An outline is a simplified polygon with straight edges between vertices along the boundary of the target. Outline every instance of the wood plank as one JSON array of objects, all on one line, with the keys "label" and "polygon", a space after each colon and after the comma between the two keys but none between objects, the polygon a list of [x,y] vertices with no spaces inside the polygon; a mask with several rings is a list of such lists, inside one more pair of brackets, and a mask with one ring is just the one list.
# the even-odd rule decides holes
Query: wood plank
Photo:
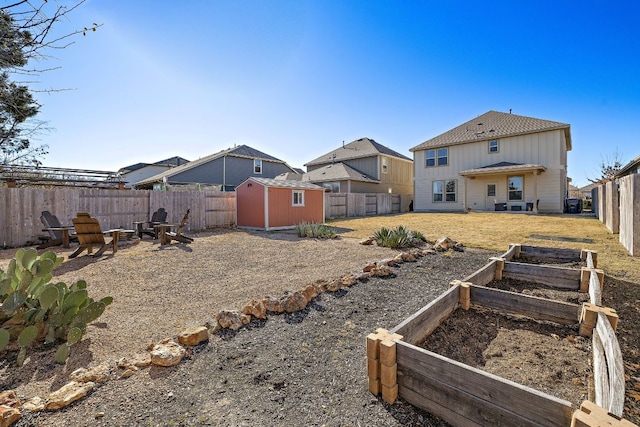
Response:
[{"label": "wood plank", "polygon": [[595,403],[601,407],[608,408],[610,403],[610,395],[608,375],[605,353],[601,338],[596,329],[594,330],[592,336],[593,375],[594,379],[595,397]]},{"label": "wood plank", "polygon": [[554,261],[577,262],[581,261],[581,250],[568,248],[557,248],[525,245],[521,245],[521,257],[526,258],[535,258],[541,260],[546,259]]},{"label": "wood plank", "polygon": [[515,262],[505,262],[505,267],[503,271],[503,278],[508,278],[518,280],[544,284],[555,288],[577,290],[579,289],[581,276],[580,270],[562,267],[545,265],[530,264]]},{"label": "wood plank", "polygon": [[590,274],[589,285],[589,289],[590,303],[599,306],[602,304],[602,300],[600,280],[598,278],[596,271],[592,270]]},{"label": "wood plank", "polygon": [[488,308],[511,314],[524,316],[532,319],[544,321],[550,321],[565,325],[574,325],[578,323],[580,317],[581,309],[580,305],[531,296],[490,288],[475,286],[470,286],[471,298],[472,305],[477,305]]},{"label": "wood plank", "polygon": [[516,253],[520,251],[520,249],[518,245],[512,245],[509,250],[499,257],[506,259],[504,260],[511,261],[516,255]]},{"label": "wood plank", "polygon": [[606,357],[610,390],[610,401],[608,411],[619,417],[622,416],[624,409],[625,387],[624,369],[622,355],[616,335],[610,323],[605,314],[600,312],[597,319],[596,329],[601,339]]},{"label": "wood plank", "polygon": [[454,311],[458,304],[459,298],[459,286],[453,286],[430,303],[408,318],[394,328],[389,331],[392,333],[396,333],[403,336],[405,341],[411,343],[417,343],[423,341],[425,337],[432,333],[440,324],[446,318]]},{"label": "wood plank", "polygon": [[[404,387],[408,387],[415,391],[428,393],[430,387],[446,387],[448,395],[442,395],[439,404],[457,411],[461,407],[464,416],[482,425],[528,425],[569,426],[571,415],[571,403],[525,386],[513,382],[404,342],[397,342],[398,379],[400,396],[404,397]],[[409,387],[410,382],[419,379],[422,384]],[[436,393],[428,397],[437,401],[442,393]],[[505,419],[506,423],[501,424]]]},{"label": "wood plank", "polygon": [[497,261],[491,261],[483,267],[479,269],[475,272],[463,279],[463,282],[467,282],[472,283],[479,286],[484,286],[494,280],[495,276],[495,271],[497,267]]}]

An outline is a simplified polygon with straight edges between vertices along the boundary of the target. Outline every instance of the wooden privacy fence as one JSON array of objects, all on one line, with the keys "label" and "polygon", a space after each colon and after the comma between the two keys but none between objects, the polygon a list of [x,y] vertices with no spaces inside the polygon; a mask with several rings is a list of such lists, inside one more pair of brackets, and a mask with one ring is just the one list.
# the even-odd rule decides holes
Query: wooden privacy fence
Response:
[{"label": "wooden privacy fence", "polygon": [[[367,372],[370,391],[392,404],[399,396],[408,402],[441,417],[454,426],[556,426],[561,427],[634,426],[622,418],[625,392],[623,361],[615,332],[618,320],[615,310],[600,306],[600,295],[604,277],[603,271],[597,269],[596,251],[560,249],[518,245],[512,245],[506,253],[490,260],[489,264],[462,280],[453,280],[448,291],[389,331],[380,328],[367,336]],[[419,344],[457,309],[468,310],[472,308],[488,309],[498,312],[561,325],[579,325],[580,335],[592,337],[595,392],[595,402],[585,401],[574,414],[570,402],[502,378],[427,350]],[[495,289],[487,286],[493,281],[504,279],[528,280],[532,286],[542,283],[557,288],[588,292],[591,302],[580,305]],[[554,263],[583,260],[587,266],[579,269],[535,264],[530,262]]]},{"label": "wooden privacy fence", "polygon": [[325,193],[325,218],[351,217],[381,215],[388,214],[406,212],[411,199],[411,195],[390,194],[382,193]]},{"label": "wooden privacy fence", "polygon": [[0,243],[5,247],[15,247],[38,243],[39,237],[44,235],[40,218],[41,212],[46,210],[57,216],[63,225],[70,225],[77,212],[87,212],[98,219],[103,229],[124,228],[132,228],[133,221],[148,221],[155,210],[162,207],[168,212],[167,222],[178,224],[188,208],[190,210],[189,221],[185,227],[186,230],[193,231],[223,226],[229,226],[235,223],[235,193],[204,191],[171,192],[144,190],[107,190],[79,188],[40,189],[34,188],[0,188]]},{"label": "wooden privacy fence", "polygon": [[592,190],[593,207],[597,217],[613,234],[619,234],[619,241],[632,256],[640,256],[640,174],[632,174],[598,186]]}]

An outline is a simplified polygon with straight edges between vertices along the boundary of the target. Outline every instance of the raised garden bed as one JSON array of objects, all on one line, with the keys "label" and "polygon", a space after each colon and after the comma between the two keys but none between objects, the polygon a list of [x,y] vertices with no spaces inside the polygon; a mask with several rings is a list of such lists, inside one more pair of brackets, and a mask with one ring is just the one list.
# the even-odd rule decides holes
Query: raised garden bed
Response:
[{"label": "raised garden bed", "polygon": [[[487,265],[462,281],[453,282],[449,290],[390,331],[380,329],[367,337],[369,390],[391,403],[399,396],[406,401],[441,417],[453,425],[468,426],[594,426],[602,423],[623,422],[607,414],[622,415],[620,396],[621,359],[614,331],[617,321],[616,311],[599,307],[603,273],[595,269],[596,257],[592,252],[529,247],[514,245],[502,257],[492,258]],[[486,287],[490,284],[506,281],[527,281],[529,288],[547,287],[555,292],[588,293],[590,303],[580,304]],[[590,358],[594,359],[595,406],[586,399],[572,417],[572,412],[587,395]],[[543,366],[550,370],[544,384],[537,382],[541,370],[534,372],[533,366]],[[580,268],[531,264],[512,260],[533,261],[540,264],[581,263]],[[504,351],[516,351],[510,359],[504,357]],[[492,343],[501,333],[503,339],[491,347]],[[508,371],[509,364],[521,364]],[[488,358],[494,367],[486,368]],[[572,424],[578,417],[583,424]],[[622,399],[624,399],[624,381],[622,381]],[[489,343],[479,343],[481,336]],[[543,254],[553,261],[545,262]],[[562,349],[564,356],[559,356],[558,349]],[[595,350],[591,356],[590,343]]]}]

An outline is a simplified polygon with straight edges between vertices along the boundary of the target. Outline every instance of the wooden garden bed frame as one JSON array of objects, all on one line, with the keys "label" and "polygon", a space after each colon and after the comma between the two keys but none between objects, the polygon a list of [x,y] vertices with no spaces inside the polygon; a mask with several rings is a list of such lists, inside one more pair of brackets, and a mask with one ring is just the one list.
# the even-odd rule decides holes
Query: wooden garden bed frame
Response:
[{"label": "wooden garden bed frame", "polygon": [[[367,366],[370,391],[376,395],[381,393],[384,400],[391,404],[400,396],[406,401],[440,417],[455,426],[592,426],[634,426],[621,418],[624,406],[624,372],[620,350],[615,333],[618,320],[615,310],[600,306],[604,273],[597,269],[597,253],[593,251],[511,245],[508,251],[500,257],[492,258],[488,264],[463,280],[453,281],[447,291],[391,330],[378,329],[367,337]],[[418,347],[455,309],[469,309],[471,305],[540,321],[549,321],[564,325],[580,325],[580,335],[592,336],[594,369],[595,403],[587,401],[572,415],[571,403]],[[511,278],[560,288],[589,292],[591,302],[579,305],[489,288],[485,286],[493,279]],[[584,261],[587,266],[578,269],[513,261],[556,262]]]}]

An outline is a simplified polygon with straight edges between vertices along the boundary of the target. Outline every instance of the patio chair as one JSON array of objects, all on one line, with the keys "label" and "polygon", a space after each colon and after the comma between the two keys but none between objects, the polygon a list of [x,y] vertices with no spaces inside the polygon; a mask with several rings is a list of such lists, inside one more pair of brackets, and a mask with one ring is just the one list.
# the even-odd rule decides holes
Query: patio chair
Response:
[{"label": "patio chair", "polygon": [[[88,254],[92,254],[94,246],[99,247],[93,256],[97,257],[103,254],[107,249],[111,249],[114,254],[117,252],[118,244],[121,234],[133,234],[135,230],[113,229],[104,231],[103,232],[97,219],[92,217],[87,212],[78,212],[77,217],[72,219],[79,243],[79,247],[68,257],[73,259],[86,249]],[[112,238],[110,242],[105,242],[104,234],[111,234]]]},{"label": "patio chair", "polygon": [[74,226],[62,226],[57,217],[48,211],[42,211],[41,214],[40,219],[44,226],[43,231],[49,232],[49,239],[40,244],[36,249],[43,249],[52,246],[62,245],[63,247],[68,248],[70,241],[77,241],[77,236],[72,231]]},{"label": "patio chair", "polygon": [[170,243],[171,240],[175,240],[179,242],[186,243],[191,243],[195,240],[193,238],[186,236],[182,234],[182,230],[186,223],[191,209],[188,209],[185,214],[180,224],[175,232],[166,231],[165,236],[165,241],[160,244],[165,244]]},{"label": "patio chair", "polygon": [[137,221],[133,223],[135,226],[137,235],[141,239],[145,234],[157,239],[158,237],[157,233],[158,229],[154,227],[156,225],[166,223],[167,216],[167,212],[164,208],[160,208],[152,214],[150,221]]}]

